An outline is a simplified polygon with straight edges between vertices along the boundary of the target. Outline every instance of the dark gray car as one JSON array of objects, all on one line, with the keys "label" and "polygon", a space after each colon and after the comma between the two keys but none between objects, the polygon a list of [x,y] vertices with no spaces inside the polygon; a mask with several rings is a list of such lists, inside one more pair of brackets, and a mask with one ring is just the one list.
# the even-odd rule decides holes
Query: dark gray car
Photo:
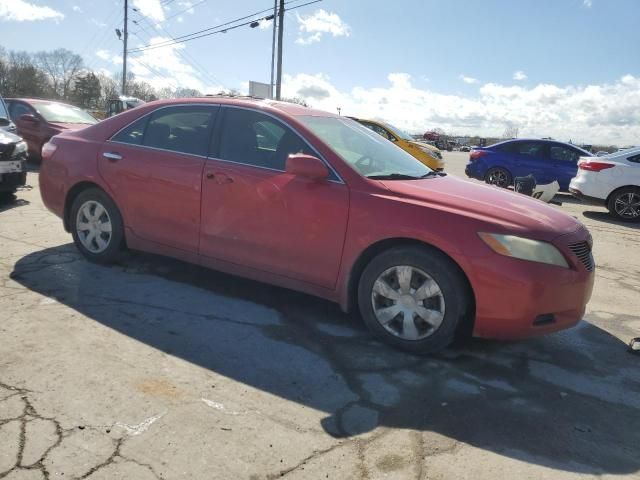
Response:
[{"label": "dark gray car", "polygon": [[2,97],[0,97],[0,197],[11,195],[21,186],[26,185],[26,171],[27,145],[21,138],[13,133],[16,127],[9,119],[8,113]]}]

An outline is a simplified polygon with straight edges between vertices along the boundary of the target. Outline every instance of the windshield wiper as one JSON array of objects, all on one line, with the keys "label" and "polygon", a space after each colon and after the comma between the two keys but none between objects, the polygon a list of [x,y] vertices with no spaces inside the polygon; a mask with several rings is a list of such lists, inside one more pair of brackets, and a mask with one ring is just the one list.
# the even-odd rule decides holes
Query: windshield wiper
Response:
[{"label": "windshield wiper", "polygon": [[447,173],[433,170],[427,173],[420,177],[421,179],[433,177],[437,176],[439,177],[443,177],[447,175]]},{"label": "windshield wiper", "polygon": [[397,173],[391,173],[389,174],[370,175],[366,177],[368,178],[378,180],[416,180],[422,178],[410,175]]}]

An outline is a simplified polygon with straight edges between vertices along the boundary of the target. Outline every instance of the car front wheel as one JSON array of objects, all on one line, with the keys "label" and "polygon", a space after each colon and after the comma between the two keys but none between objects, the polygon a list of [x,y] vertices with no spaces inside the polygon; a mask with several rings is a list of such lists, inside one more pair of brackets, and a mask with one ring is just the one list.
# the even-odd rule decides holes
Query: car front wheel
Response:
[{"label": "car front wheel", "polygon": [[438,251],[425,248],[403,247],[389,250],[374,258],[365,269],[360,280],[358,292],[359,308],[366,325],[377,336],[389,344],[412,353],[425,354],[434,353],[448,346],[453,340],[469,301],[468,289],[460,271],[448,257]]},{"label": "car front wheel", "polygon": [[618,219],[629,222],[636,222],[640,221],[640,188],[634,187],[626,187],[615,192],[610,198],[608,204],[608,209],[611,215]]},{"label": "car front wheel", "polygon": [[119,211],[112,199],[102,190],[92,188],[81,192],[74,200],[71,208],[70,217],[72,228],[72,233],[75,245],[86,258],[97,263],[111,263],[116,260],[122,248],[124,236],[123,222]]}]

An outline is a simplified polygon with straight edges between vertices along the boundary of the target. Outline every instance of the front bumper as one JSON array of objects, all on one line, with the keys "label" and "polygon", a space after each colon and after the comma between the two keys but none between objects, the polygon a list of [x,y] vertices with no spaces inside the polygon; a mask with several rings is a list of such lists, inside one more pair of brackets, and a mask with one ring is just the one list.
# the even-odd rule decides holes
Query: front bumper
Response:
[{"label": "front bumper", "polygon": [[26,174],[24,160],[7,160],[3,161],[0,161],[0,192],[15,191],[17,188],[26,184]]},{"label": "front bumper", "polygon": [[569,328],[578,323],[582,318],[592,293],[595,275],[594,268],[590,271],[586,267],[570,249],[570,245],[589,241],[589,234],[583,226],[579,231],[560,237],[552,243],[562,251],[571,268],[559,267],[494,255],[481,260],[480,264],[474,265],[476,272],[482,272],[472,282],[476,299],[476,318],[474,326],[474,336],[505,340],[516,340],[545,334]]}]

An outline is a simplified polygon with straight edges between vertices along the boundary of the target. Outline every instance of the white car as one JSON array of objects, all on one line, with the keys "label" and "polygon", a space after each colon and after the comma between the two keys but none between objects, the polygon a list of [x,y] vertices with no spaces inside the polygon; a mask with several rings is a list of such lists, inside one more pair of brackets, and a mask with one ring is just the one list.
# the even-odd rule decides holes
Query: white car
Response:
[{"label": "white car", "polygon": [[628,221],[640,221],[640,148],[636,147],[631,149],[620,151],[601,157],[580,157],[578,164],[578,173],[570,182],[569,191],[576,197],[586,202],[607,207],[611,215],[621,220]]}]

